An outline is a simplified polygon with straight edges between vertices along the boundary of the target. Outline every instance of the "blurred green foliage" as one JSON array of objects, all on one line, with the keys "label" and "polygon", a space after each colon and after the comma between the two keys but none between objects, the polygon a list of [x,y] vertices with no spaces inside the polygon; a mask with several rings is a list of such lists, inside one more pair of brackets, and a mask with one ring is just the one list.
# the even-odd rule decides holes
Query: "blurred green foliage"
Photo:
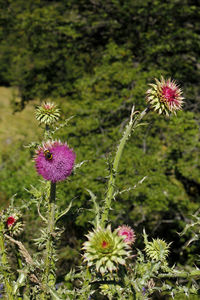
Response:
[{"label": "blurred green foliage", "polygon": [[[120,166],[116,189],[120,192],[133,186],[146,175],[144,182],[128,192],[118,193],[110,216],[114,227],[124,223],[134,226],[138,234],[138,246],[140,242],[140,233],[144,225],[151,236],[159,235],[169,241],[174,240],[172,261],[178,260],[182,264],[187,260],[193,263],[189,252],[180,250],[187,238],[179,238],[176,231],[181,231],[189,215],[199,208],[200,195],[200,160],[199,122],[200,110],[199,90],[200,68],[199,60],[200,44],[199,27],[200,13],[198,1],[194,0],[143,1],[119,0],[90,0],[50,1],[0,0],[0,81],[2,85],[16,86],[19,92],[20,100],[13,98],[14,110],[20,110],[32,99],[44,100],[51,97],[63,111],[63,119],[74,116],[69,125],[59,132],[59,138],[68,142],[69,146],[74,148],[77,155],[77,163],[87,160],[68,181],[58,184],[58,199],[64,207],[73,199],[73,208],[63,221],[66,226],[63,245],[69,259],[71,246],[71,254],[80,246],[83,236],[87,231],[92,216],[90,210],[91,206],[90,197],[86,189],[90,189],[102,202],[105,194],[107,178],[116,147],[123,132],[133,104],[138,111],[145,107],[145,93],[153,78],[162,76],[176,79],[184,91],[185,103],[183,112],[179,112],[177,117],[167,118],[150,113],[146,119],[147,124],[137,129],[126,146]],[[17,192],[16,199],[28,197],[24,189],[37,182],[37,178],[29,153],[20,146],[25,143],[25,139],[14,145],[7,155],[1,158],[3,164],[0,175],[2,197],[7,199]],[[32,123],[33,115],[29,115]]]}]

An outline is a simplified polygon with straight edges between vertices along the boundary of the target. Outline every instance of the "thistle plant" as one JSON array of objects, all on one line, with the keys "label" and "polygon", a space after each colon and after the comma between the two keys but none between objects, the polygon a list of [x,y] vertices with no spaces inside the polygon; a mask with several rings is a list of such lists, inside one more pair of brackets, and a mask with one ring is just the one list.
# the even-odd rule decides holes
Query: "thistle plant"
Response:
[{"label": "thistle plant", "polygon": [[[55,237],[54,239],[55,231],[55,211],[56,189],[56,182],[64,180],[70,175],[74,166],[75,157],[75,153],[68,147],[66,143],[62,143],[59,141],[54,141],[48,140],[43,143],[36,151],[35,162],[36,169],[39,175],[40,175],[46,180],[51,182],[50,189],[50,193],[48,201],[48,213],[47,221],[48,219],[46,235],[47,233],[46,247],[46,253],[44,271],[44,275],[42,281],[44,286],[47,285],[51,286],[55,284],[55,253],[54,249]],[[60,115],[58,110],[55,104],[48,103],[44,103],[41,107],[37,109],[36,117],[42,124],[42,122],[46,124],[45,130],[49,133],[51,124],[52,126],[57,119],[58,119]],[[49,292],[45,291],[41,295],[42,298],[45,298],[45,295]]]},{"label": "thistle plant", "polygon": [[[60,115],[60,111],[54,103],[46,102],[36,109],[36,118],[44,129],[44,136],[42,144],[34,143],[29,146],[35,150],[34,160],[36,171],[40,177],[40,188],[32,186],[29,191],[31,198],[29,202],[23,202],[20,208],[15,207],[13,200],[9,207],[0,213],[0,242],[1,268],[0,279],[3,284],[4,299],[45,299],[77,299],[81,300],[108,299],[137,299],[146,300],[150,298],[154,292],[167,293],[173,297],[176,293],[197,294],[199,287],[195,279],[200,277],[200,271],[195,267],[189,272],[169,266],[168,259],[173,243],[168,243],[161,238],[155,238],[150,241],[144,229],[143,236],[145,246],[143,251],[135,248],[135,240],[140,234],[128,224],[118,224],[118,228],[114,228],[110,221],[110,214],[113,207],[112,203],[116,195],[116,179],[118,175],[118,169],[124,148],[129,138],[140,125],[144,117],[151,111],[161,114],[169,115],[176,112],[182,108],[183,102],[182,91],[178,86],[175,81],[161,77],[160,81],[156,79],[154,84],[150,84],[151,88],[147,90],[146,96],[147,106],[142,112],[135,111],[134,105],[131,111],[130,118],[115,153],[105,192],[105,197],[104,201],[99,201],[93,193],[87,188],[92,200],[94,217],[91,223],[94,227],[83,237],[84,241],[81,250],[82,264],[66,274],[61,284],[57,282],[56,273],[56,264],[57,258],[56,245],[62,234],[62,229],[57,226],[58,220],[70,210],[72,203],[66,209],[61,210],[56,200],[57,183],[68,178],[76,166],[75,162],[76,156],[74,150],[70,148],[66,141],[62,142],[55,138],[55,133],[69,122],[68,118],[63,124],[57,125]],[[39,217],[43,224],[39,236],[33,240],[38,251],[31,255],[20,240],[22,232],[26,225],[23,221],[23,211],[31,209],[32,205],[36,205]],[[9,247],[14,247],[18,264],[14,273],[11,251]],[[187,279],[189,283],[187,286],[181,283],[179,279]],[[178,284],[170,283],[169,279],[175,279]],[[198,216],[195,225],[200,225]]]}]

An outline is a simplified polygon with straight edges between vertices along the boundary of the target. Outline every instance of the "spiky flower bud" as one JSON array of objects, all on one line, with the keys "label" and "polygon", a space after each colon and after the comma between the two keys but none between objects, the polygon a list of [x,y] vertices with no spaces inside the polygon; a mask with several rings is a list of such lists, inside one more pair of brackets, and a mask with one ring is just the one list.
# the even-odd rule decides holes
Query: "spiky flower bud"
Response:
[{"label": "spiky flower bud", "polygon": [[125,265],[126,260],[130,255],[130,246],[124,242],[123,238],[118,235],[118,231],[116,229],[113,233],[109,224],[106,228],[98,228],[94,230],[87,235],[88,240],[83,244],[83,248],[85,252],[83,256],[85,261],[89,267],[95,267],[96,271],[101,273],[102,275],[109,272],[117,271],[119,265]]},{"label": "spiky flower bud", "polygon": [[59,119],[60,115],[60,110],[58,109],[56,104],[48,102],[43,102],[42,105],[37,108],[36,111],[35,115],[37,120],[41,123],[43,123],[46,125],[50,125],[57,121]]},{"label": "spiky flower bud", "polygon": [[153,239],[153,241],[151,242],[146,242],[145,251],[148,257],[153,260],[158,261],[165,261],[169,253],[169,250],[170,244],[167,244],[164,240],[160,239]]},{"label": "spiky flower bud", "polygon": [[166,80],[161,76],[161,80],[155,79],[156,83],[157,84],[150,84],[151,88],[145,93],[147,94],[146,99],[152,109],[160,114],[164,114],[169,115],[169,113],[174,113],[175,115],[177,110],[181,110],[183,102],[182,91],[178,86],[175,81],[170,79]]},{"label": "spiky flower bud", "polygon": [[118,234],[118,235],[123,237],[124,238],[124,242],[131,245],[132,244],[135,242],[135,235],[134,231],[131,227],[126,225],[122,225],[117,228]]}]

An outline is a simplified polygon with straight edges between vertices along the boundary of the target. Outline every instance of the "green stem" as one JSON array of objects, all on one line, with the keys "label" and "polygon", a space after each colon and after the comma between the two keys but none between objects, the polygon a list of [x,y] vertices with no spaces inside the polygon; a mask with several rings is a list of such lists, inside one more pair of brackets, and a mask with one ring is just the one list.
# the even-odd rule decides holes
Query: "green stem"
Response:
[{"label": "green stem", "polygon": [[193,270],[189,272],[181,271],[175,271],[172,273],[162,274],[158,274],[158,278],[196,278],[194,279],[200,278],[200,270]]},{"label": "green stem", "polygon": [[[48,205],[48,227],[47,229],[48,233],[48,237],[46,245],[46,249],[45,266],[44,275],[43,286],[46,292],[46,285],[50,286],[54,285],[55,281],[54,270],[53,251],[54,241],[53,243],[54,237],[53,239],[55,224],[55,208],[56,188],[56,183],[51,182],[50,197]],[[44,295],[46,294],[44,292],[42,299],[45,299]]]},{"label": "green stem", "polygon": [[1,222],[0,227],[0,246],[1,264],[1,271],[3,275],[4,283],[5,292],[6,292],[8,298],[6,298],[10,300],[14,299],[14,297],[12,293],[12,287],[10,284],[10,275],[8,271],[7,272],[8,266],[8,261],[5,248],[5,242],[3,234],[3,225]]},{"label": "green stem", "polygon": [[132,131],[136,128],[138,124],[147,113],[150,110],[148,106],[147,108],[138,115],[136,116],[134,120],[133,119],[134,113],[135,115],[133,108],[132,110],[130,120],[128,125],[127,125],[122,138],[118,147],[117,150],[114,160],[113,165],[108,183],[108,186],[107,193],[105,201],[105,206],[102,215],[101,222],[101,226],[104,227],[105,226],[105,222],[109,221],[108,220],[109,211],[111,206],[111,202],[113,197],[115,185],[116,176],[118,169],[118,167],[121,157],[126,142],[130,136]]}]

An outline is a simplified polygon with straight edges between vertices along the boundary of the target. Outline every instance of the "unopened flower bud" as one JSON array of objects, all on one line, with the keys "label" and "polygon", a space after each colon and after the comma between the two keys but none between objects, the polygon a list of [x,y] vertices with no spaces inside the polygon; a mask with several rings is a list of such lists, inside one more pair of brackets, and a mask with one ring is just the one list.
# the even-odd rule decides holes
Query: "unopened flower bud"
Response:
[{"label": "unopened flower bud", "polygon": [[46,125],[50,125],[57,121],[59,119],[60,115],[60,110],[58,109],[56,104],[48,102],[44,102],[43,104],[36,109],[36,114],[35,112],[36,118],[40,123],[44,123]]}]

